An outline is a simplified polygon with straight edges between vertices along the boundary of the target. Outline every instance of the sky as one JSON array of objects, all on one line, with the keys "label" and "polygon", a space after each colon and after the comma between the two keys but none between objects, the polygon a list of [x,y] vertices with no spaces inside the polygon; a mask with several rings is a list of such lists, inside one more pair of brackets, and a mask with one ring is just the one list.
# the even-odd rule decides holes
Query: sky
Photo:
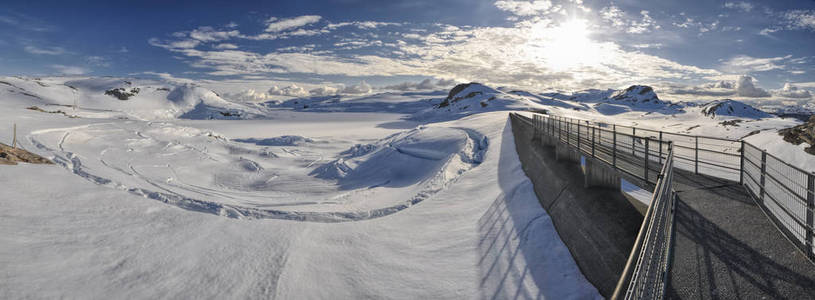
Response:
[{"label": "sky", "polygon": [[622,88],[632,84],[652,85],[662,97],[680,100],[729,98],[771,102],[800,103],[811,101],[815,90],[815,0],[783,1],[597,1],[433,0],[387,1],[340,0],[318,1],[34,1],[5,1],[0,11],[0,74],[33,76],[64,75],[155,77],[170,81],[221,83],[235,89],[247,88],[261,99],[269,95],[301,96],[337,93],[362,94],[383,90],[412,90],[449,88],[452,83],[473,81],[534,91]]}]

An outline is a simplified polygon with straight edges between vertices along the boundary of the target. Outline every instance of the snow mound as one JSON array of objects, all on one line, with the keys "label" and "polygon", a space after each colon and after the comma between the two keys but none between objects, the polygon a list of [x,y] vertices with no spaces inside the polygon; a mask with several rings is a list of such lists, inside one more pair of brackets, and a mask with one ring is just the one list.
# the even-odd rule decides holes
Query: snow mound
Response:
[{"label": "snow mound", "polygon": [[310,175],[324,179],[337,180],[342,189],[352,189],[375,186],[394,187],[401,187],[423,183],[433,185],[442,184],[480,163],[487,146],[486,139],[475,133],[463,129],[439,127],[421,127],[386,138],[372,145],[356,145],[350,149],[341,153],[340,157],[313,170]]},{"label": "snow mound", "polygon": [[717,100],[706,104],[702,106],[701,114],[713,118],[720,116],[738,117],[742,118],[757,119],[766,118],[771,116],[770,114],[755,108],[742,102],[729,99],[722,100]]},{"label": "snow mound", "polygon": [[506,93],[479,83],[458,84],[449,92],[447,97],[437,104],[413,115],[412,119],[417,120],[454,119],[473,114],[490,111],[513,110],[536,110],[543,109],[543,106],[537,103],[531,99],[523,96]]},{"label": "snow mound", "polygon": [[276,137],[263,139],[248,138],[246,139],[235,139],[234,141],[245,143],[250,143],[255,144],[261,146],[298,146],[314,142],[314,140],[302,136],[290,135]]}]

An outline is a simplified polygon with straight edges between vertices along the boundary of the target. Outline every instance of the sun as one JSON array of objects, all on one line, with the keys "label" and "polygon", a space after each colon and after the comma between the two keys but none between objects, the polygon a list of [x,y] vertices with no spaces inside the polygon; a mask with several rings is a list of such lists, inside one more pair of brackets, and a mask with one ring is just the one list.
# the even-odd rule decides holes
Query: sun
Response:
[{"label": "sun", "polygon": [[538,48],[536,56],[544,60],[547,67],[560,71],[566,70],[581,66],[590,66],[599,64],[601,59],[600,50],[600,45],[590,39],[591,32],[589,24],[585,19],[570,19],[552,27],[542,28],[533,30]]}]

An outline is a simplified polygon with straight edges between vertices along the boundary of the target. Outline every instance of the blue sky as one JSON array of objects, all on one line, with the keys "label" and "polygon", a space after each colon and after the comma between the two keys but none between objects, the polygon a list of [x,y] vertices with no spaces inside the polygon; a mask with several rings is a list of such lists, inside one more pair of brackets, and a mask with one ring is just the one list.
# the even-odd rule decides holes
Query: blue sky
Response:
[{"label": "blue sky", "polygon": [[7,1],[0,13],[0,69],[4,75],[95,75],[159,77],[169,80],[192,80],[277,87],[276,93],[299,95],[319,87],[361,92],[388,86],[394,89],[416,89],[447,85],[453,81],[476,81],[531,90],[601,88],[617,88],[636,83],[652,85],[675,98],[727,97],[772,100],[808,101],[815,89],[815,1],[531,1],[495,0],[375,1],[338,0],[332,1],[139,1]]}]

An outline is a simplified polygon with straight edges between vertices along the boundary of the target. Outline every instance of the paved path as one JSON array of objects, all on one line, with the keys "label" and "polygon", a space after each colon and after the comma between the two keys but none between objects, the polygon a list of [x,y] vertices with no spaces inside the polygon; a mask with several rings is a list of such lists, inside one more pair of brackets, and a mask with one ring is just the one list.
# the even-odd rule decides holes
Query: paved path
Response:
[{"label": "paved path", "polygon": [[675,170],[674,188],[677,192],[675,245],[667,296],[674,299],[815,299],[815,266],[787,240],[755,203],[744,188],[736,182]]}]

